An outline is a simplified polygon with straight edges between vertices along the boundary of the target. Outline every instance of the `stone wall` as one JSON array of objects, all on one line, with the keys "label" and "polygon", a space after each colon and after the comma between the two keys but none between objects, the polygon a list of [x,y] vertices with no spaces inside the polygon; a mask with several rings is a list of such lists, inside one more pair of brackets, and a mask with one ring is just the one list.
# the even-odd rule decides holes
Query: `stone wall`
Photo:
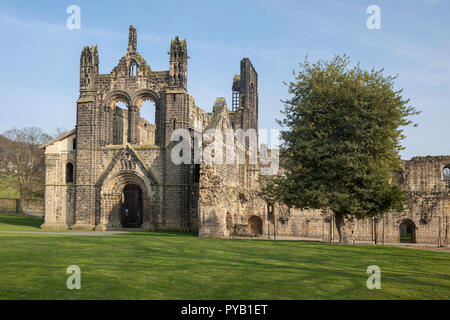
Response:
[{"label": "stone wall", "polygon": [[[224,166],[215,166],[214,168],[204,167],[202,171],[202,182],[200,188],[200,236],[207,237],[254,236],[251,231],[251,218],[255,216],[259,217],[263,226],[261,232],[256,235],[272,238],[279,237],[291,237],[308,238],[328,242],[335,242],[339,241],[338,235],[334,219],[330,213],[319,210],[300,210],[276,204],[272,206],[266,204],[258,196],[257,190],[233,183],[231,176],[236,173],[237,168],[231,168]],[[396,183],[400,184],[409,197],[403,212],[390,212],[382,216],[368,219],[346,221],[343,232],[350,243],[400,243],[400,226],[405,223],[410,223],[413,227],[412,242],[442,245],[448,245],[450,229],[450,182],[443,179],[443,169],[450,165],[450,156],[441,157],[419,157],[403,162],[403,171],[398,174]]]},{"label": "stone wall", "polygon": [[[187,92],[187,41],[176,38],[170,42],[169,70],[154,72],[137,50],[136,29],[131,26],[127,52],[109,74],[100,74],[98,48],[90,46],[83,48],[80,59],[80,94],[77,103],[77,125],[75,129],[45,145],[46,169],[45,228],[102,229],[121,228],[120,216],[123,202],[123,190],[128,185],[137,185],[143,194],[142,228],[146,230],[197,231],[203,237],[264,236],[291,236],[336,241],[337,235],[332,215],[315,210],[298,210],[264,202],[259,193],[259,165],[250,163],[236,164],[175,164],[172,160],[173,147],[180,141],[172,141],[172,134],[178,129],[186,129],[192,155],[196,135],[206,129],[226,130],[233,129],[258,129],[258,75],[248,57],[241,60],[239,75],[235,76],[232,87],[236,105],[229,111],[224,98],[217,98],[210,114],[195,105],[194,98]],[[449,181],[445,181],[443,174],[444,167],[450,168],[450,156],[438,157],[417,157],[405,162],[403,171],[395,176],[394,182],[400,184],[406,191],[410,200],[403,213],[388,213],[382,218],[346,222],[344,232],[351,241],[375,241],[400,242],[400,225],[414,225],[415,242],[445,242],[450,212]],[[155,125],[139,117],[142,102],[149,100],[155,103]],[[245,158],[249,157],[248,146],[237,143],[234,151]],[[67,181],[67,164],[74,164],[74,181]],[[118,107],[119,103],[126,105],[123,109]]]},{"label": "stone wall", "polygon": [[[44,228],[55,229],[67,228],[74,223],[74,203],[75,199],[74,190],[74,183],[76,174],[74,140],[76,137],[75,131],[58,141],[50,145],[46,149],[46,174],[45,197],[45,205]],[[73,168],[69,171],[68,166]]]},{"label": "stone wall", "polygon": [[[23,212],[26,213],[44,213],[44,200],[40,199],[33,199],[31,200],[26,200],[24,201],[24,205]],[[19,200],[17,199],[0,199],[0,212],[5,213],[15,213],[19,212]]]},{"label": "stone wall", "polygon": [[[403,212],[390,212],[381,217],[370,219],[347,221],[344,228],[346,236],[350,242],[396,243],[400,242],[400,225],[406,221],[412,222],[414,229],[414,242],[440,245],[448,243],[450,228],[450,182],[444,180],[443,169],[450,164],[450,156],[441,156],[433,157],[416,157],[403,162],[403,171],[398,174],[396,183],[400,184],[407,194],[409,199]],[[276,231],[271,223],[271,235],[314,238],[329,242],[338,241],[338,233],[332,216],[328,213],[324,213],[318,210],[303,210],[291,209],[287,215],[284,211],[282,206],[276,206],[275,214],[276,218]]]},{"label": "stone wall", "polygon": [[0,199],[0,212],[5,213],[13,213],[17,212],[18,204],[16,199]]}]

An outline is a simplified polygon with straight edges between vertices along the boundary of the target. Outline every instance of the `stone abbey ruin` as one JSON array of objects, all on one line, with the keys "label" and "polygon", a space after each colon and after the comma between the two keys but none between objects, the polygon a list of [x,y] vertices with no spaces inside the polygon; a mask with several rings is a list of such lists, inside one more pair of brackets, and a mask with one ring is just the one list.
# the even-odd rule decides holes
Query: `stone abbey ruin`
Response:
[{"label": "stone abbey ruin", "polygon": [[[240,61],[240,73],[232,80],[232,106],[229,110],[224,98],[217,98],[210,114],[197,106],[187,90],[188,51],[186,41],[175,38],[170,45],[169,71],[153,71],[137,50],[136,28],[130,26],[127,52],[109,74],[99,74],[99,57],[97,47],[88,46],[82,49],[80,63],[80,94],[77,104],[76,128],[43,145],[46,156],[45,221],[41,228],[104,230],[127,228],[139,228],[146,230],[196,232],[203,237],[261,236],[270,238],[287,236],[320,239],[324,241],[337,241],[337,233],[332,216],[317,210],[304,210],[290,209],[278,204],[266,203],[258,194],[261,165],[247,162],[237,164],[191,163],[174,164],[170,157],[175,142],[170,139],[176,129],[186,129],[190,136],[190,147],[194,150],[195,134],[210,129],[225,131],[231,129],[258,129],[258,75],[249,59],[245,58]],[[410,197],[405,212],[391,212],[380,218],[350,221],[346,223],[344,231],[350,240],[380,243],[417,242],[447,245],[450,222],[450,156],[429,156],[403,161],[403,171],[395,178]],[[153,124],[141,117],[141,108],[146,101],[153,101],[155,108]],[[244,145],[237,143],[234,151],[247,159],[249,151]]]}]

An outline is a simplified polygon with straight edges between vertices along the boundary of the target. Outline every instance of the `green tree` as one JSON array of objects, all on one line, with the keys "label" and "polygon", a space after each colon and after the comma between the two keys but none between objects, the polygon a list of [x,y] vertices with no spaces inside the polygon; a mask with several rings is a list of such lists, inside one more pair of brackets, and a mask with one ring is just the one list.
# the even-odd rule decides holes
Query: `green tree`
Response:
[{"label": "green tree", "polygon": [[35,127],[29,127],[21,129],[15,128],[6,131],[3,135],[4,138],[0,140],[0,174],[10,178],[11,187],[19,191],[20,199],[19,211],[23,211],[24,200],[33,196],[43,196],[44,192],[45,168],[45,158],[44,151],[38,147],[52,138],[39,128]]},{"label": "green tree", "polygon": [[269,181],[263,189],[267,199],[301,209],[320,209],[333,212],[341,244],[347,242],[343,228],[347,219],[372,217],[382,215],[390,210],[402,210],[406,195],[399,187],[391,182],[392,172],[402,169],[399,151],[403,149],[400,143],[404,137],[402,127],[412,123],[407,117],[420,113],[413,107],[409,106],[409,101],[402,98],[402,90],[394,91],[394,76],[383,76],[383,70],[364,71],[358,63],[355,67],[349,68],[350,59],[346,55],[336,56],[333,60],[310,63],[307,58],[294,75],[296,79],[288,85],[291,98],[285,101],[284,119],[278,122],[282,127],[280,153],[280,174]]}]

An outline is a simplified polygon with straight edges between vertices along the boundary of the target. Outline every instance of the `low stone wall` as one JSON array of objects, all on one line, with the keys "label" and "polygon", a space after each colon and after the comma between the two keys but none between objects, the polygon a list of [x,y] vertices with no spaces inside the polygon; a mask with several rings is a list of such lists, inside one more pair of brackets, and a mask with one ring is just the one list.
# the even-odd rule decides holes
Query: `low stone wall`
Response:
[{"label": "low stone wall", "polygon": [[45,209],[44,208],[44,200],[42,199],[33,199],[29,200],[25,200],[25,207],[23,210],[24,213],[44,213]]},{"label": "low stone wall", "polygon": [[18,206],[17,202],[19,202],[15,199],[0,199],[0,212],[7,213],[15,213]]},{"label": "low stone wall", "polygon": [[[25,213],[44,213],[44,200],[42,199],[32,199],[30,200],[25,200],[23,211]],[[14,213],[19,212],[19,200],[17,199],[4,199],[0,198],[0,212],[7,213]]]}]

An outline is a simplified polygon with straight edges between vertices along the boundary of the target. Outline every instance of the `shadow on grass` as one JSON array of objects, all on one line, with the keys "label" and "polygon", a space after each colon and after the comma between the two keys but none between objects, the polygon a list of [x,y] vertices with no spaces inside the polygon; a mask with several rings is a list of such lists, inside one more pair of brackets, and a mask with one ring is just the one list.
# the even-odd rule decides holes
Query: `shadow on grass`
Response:
[{"label": "shadow on grass", "polygon": [[157,237],[161,236],[164,237],[168,236],[181,237],[197,237],[198,235],[197,233],[191,232],[175,232],[155,231],[144,231],[140,232],[141,231],[138,232],[126,233],[114,235],[117,236],[128,236],[132,235],[133,236],[140,236]]},{"label": "shadow on grass", "polygon": [[40,217],[31,216],[20,214],[7,214],[1,213],[0,216],[0,230],[6,229],[8,228],[2,228],[2,227],[7,225],[11,226],[22,227],[28,227],[31,229],[35,228],[39,230],[41,223],[42,225],[42,218]]}]

